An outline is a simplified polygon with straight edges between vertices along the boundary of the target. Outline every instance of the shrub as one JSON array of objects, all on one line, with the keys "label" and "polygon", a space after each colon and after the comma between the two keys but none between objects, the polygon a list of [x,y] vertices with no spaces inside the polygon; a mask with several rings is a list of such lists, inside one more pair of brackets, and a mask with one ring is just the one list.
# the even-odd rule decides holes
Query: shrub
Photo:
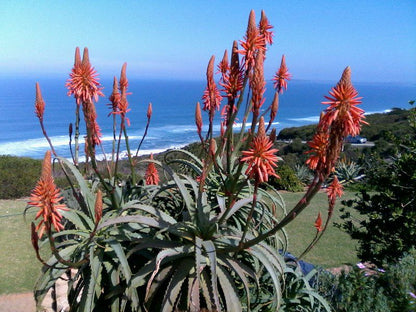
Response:
[{"label": "shrub", "polygon": [[[412,247],[416,247],[416,162],[416,129],[412,127],[413,131],[412,136],[403,137],[395,142],[395,154],[386,159],[373,158],[372,165],[366,172],[368,176],[366,183],[371,187],[370,191],[363,189],[358,198],[344,202],[342,219],[346,220],[341,226],[354,239],[359,241],[358,256],[365,261],[370,261],[380,266],[385,262],[392,262],[399,258],[403,253],[409,251]],[[363,217],[360,221],[352,217],[350,209],[357,210]]]},{"label": "shrub", "polygon": [[271,177],[269,182],[272,186],[278,190],[284,190],[292,192],[298,192],[302,191],[304,186],[301,180],[297,176],[292,168],[285,164],[280,164],[278,168],[275,171],[279,178],[275,177]]},{"label": "shrub", "polygon": [[412,249],[407,253],[397,262],[385,265],[384,270],[378,270],[370,275],[365,271],[355,267],[351,271],[343,272],[337,276],[333,275],[329,272],[321,271],[318,277],[318,282],[316,288],[324,298],[328,300],[333,310],[339,312],[362,312],[366,311],[371,312],[391,312],[414,311],[416,307],[414,295],[416,290],[416,250]]},{"label": "shrub", "polygon": [[0,199],[11,199],[24,197],[29,195],[31,191],[35,186],[41,170],[41,161],[33,159],[6,155],[0,155]]}]

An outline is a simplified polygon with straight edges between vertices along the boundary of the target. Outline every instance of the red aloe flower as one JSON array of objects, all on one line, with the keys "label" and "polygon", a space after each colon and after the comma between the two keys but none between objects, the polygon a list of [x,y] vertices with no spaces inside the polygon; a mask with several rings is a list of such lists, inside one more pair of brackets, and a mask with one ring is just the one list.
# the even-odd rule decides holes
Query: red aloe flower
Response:
[{"label": "red aloe flower", "polygon": [[246,34],[243,41],[240,41],[242,49],[237,51],[244,56],[244,69],[248,70],[254,67],[256,55],[260,52],[258,51],[265,52],[265,47],[264,43],[265,41],[264,36],[259,33],[259,29],[256,26],[255,18],[255,14],[253,10],[250,12],[249,19]]},{"label": "red aloe flower", "polygon": [[42,97],[41,91],[40,88],[39,83],[36,83],[36,91],[35,110],[35,114],[42,122],[44,113],[45,107],[45,103]]},{"label": "red aloe flower", "polygon": [[330,206],[332,206],[335,204],[336,198],[336,197],[340,198],[343,194],[343,187],[336,176],[334,176],[334,178],[332,182],[328,187],[326,191],[328,196],[328,201],[329,199]]},{"label": "red aloe flower", "polygon": [[307,159],[306,163],[309,167],[309,168],[313,170],[317,169],[317,168],[319,164],[323,165],[326,164],[326,161],[328,145],[329,136],[327,133],[323,132],[317,132],[314,136],[312,140],[313,141],[308,142],[308,144],[311,149],[305,153],[312,155]]},{"label": "red aloe flower", "polygon": [[222,74],[222,78],[223,80],[227,73],[230,69],[228,61],[228,52],[229,51],[225,50],[222,61],[218,64],[218,68],[219,72]]},{"label": "red aloe flower", "polygon": [[147,119],[150,120],[152,115],[152,104],[153,103],[149,102],[146,117],[147,115]]},{"label": "red aloe flower", "polygon": [[276,117],[279,105],[279,97],[277,92],[275,92],[272,104],[271,103],[270,118],[268,126],[268,130],[272,124]]},{"label": "red aloe flower", "polygon": [[128,80],[126,74],[126,69],[127,63],[124,63],[122,67],[121,73],[120,76],[120,83],[119,81],[120,86],[120,90],[123,94],[123,92],[127,92],[128,86]]},{"label": "red aloe flower", "polygon": [[248,167],[245,173],[249,178],[254,178],[257,183],[267,182],[270,175],[271,176],[279,177],[275,172],[274,167],[278,167],[277,166],[278,157],[274,154],[279,150],[273,148],[273,142],[265,135],[264,128],[264,120],[262,128],[260,123],[258,135],[253,139],[250,145],[250,150],[241,152],[243,156],[241,161],[247,163]]},{"label": "red aloe flower", "polygon": [[97,122],[97,116],[94,104],[90,102],[88,103],[84,103],[83,108],[85,122],[86,122],[88,138],[91,147],[95,147],[101,143],[100,137],[102,136],[100,127],[99,126]]},{"label": "red aloe flower", "polygon": [[231,64],[226,74],[222,76],[222,81],[221,79],[220,85],[225,89],[221,90],[224,91],[230,102],[238,97],[238,92],[242,89],[244,80],[243,75],[239,62],[238,45],[236,41],[234,41],[233,44],[231,59]]},{"label": "red aloe flower", "polygon": [[291,80],[291,75],[288,71],[285,60],[285,55],[282,56],[281,64],[279,69],[276,73],[274,78],[273,79],[274,82],[275,80],[274,87],[279,93],[283,93],[283,89],[287,90],[287,81]]},{"label": "red aloe flower", "polygon": [[[145,175],[145,179],[146,185],[157,185],[159,182],[159,175],[155,165],[152,161],[148,165]],[[151,160],[153,160],[153,154],[151,154],[150,157]]]},{"label": "red aloe flower", "polygon": [[32,191],[28,205],[34,207],[38,207],[40,211],[36,214],[35,219],[42,217],[35,230],[39,232],[38,236],[41,238],[44,232],[49,230],[53,226],[57,232],[61,230],[65,227],[60,223],[62,216],[58,210],[68,210],[65,205],[60,203],[63,197],[60,194],[60,190],[56,186],[52,177],[51,158],[51,152],[47,150],[43,162],[41,176],[36,186]]},{"label": "red aloe flower", "polygon": [[316,220],[314,225],[318,232],[319,232],[323,231],[322,224],[322,220],[321,213],[319,212]]},{"label": "red aloe flower", "polygon": [[119,87],[118,82],[116,77],[114,77],[113,84],[113,89],[112,93],[109,98],[109,100],[112,102],[109,104],[108,105],[112,111],[112,112],[109,113],[109,115],[114,114],[119,111],[119,107],[121,99],[121,96],[118,89]]},{"label": "red aloe flower", "polygon": [[97,103],[99,96],[105,96],[101,91],[103,88],[98,81],[98,75],[95,70],[91,65],[89,61],[88,50],[86,47],[84,50],[83,59],[81,63],[80,58],[80,52],[78,46],[76,49],[74,66],[70,74],[70,77],[67,81],[66,86],[68,89],[68,96],[74,95],[77,104],[80,105],[81,103],[92,102],[94,99]]},{"label": "red aloe flower", "polygon": [[265,43],[272,45],[273,41],[273,32],[269,30],[273,28],[273,26],[269,24],[269,22],[263,10],[262,9],[261,16],[261,17],[259,25],[259,30],[261,35],[263,35]]},{"label": "red aloe flower", "polygon": [[215,58],[213,55],[208,63],[206,77],[207,75],[207,86],[202,97],[204,104],[203,110],[207,111],[212,112],[219,109],[221,102],[222,98],[214,80],[214,64]]},{"label": "red aloe flower", "polygon": [[200,136],[201,135],[203,123],[202,119],[201,110],[199,102],[197,102],[195,114],[195,121],[197,128],[197,132]]},{"label": "red aloe flower", "polygon": [[351,71],[349,66],[344,71],[342,77],[336,86],[329,92],[330,96],[324,96],[328,101],[322,103],[330,106],[325,109],[326,113],[323,122],[327,125],[331,125],[336,120],[338,120],[337,125],[341,130],[340,135],[345,136],[350,135],[354,136],[359,134],[361,127],[361,123],[366,123],[364,120],[364,111],[356,106],[361,103],[362,97],[358,97],[358,93],[351,83]]},{"label": "red aloe flower", "polygon": [[254,70],[252,77],[250,80],[250,86],[252,90],[252,111],[257,115],[259,114],[259,110],[263,104],[265,100],[263,96],[265,91],[265,87],[266,83],[264,79],[264,55],[261,53],[259,53],[256,58]]}]

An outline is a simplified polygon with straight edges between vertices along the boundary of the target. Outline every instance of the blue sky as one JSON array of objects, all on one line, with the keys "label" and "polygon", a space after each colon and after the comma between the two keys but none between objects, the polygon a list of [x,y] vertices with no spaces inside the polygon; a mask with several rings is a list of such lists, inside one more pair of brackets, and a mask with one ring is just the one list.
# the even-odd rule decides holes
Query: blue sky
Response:
[{"label": "blue sky", "polygon": [[336,81],[347,64],[352,68],[354,81],[381,82],[416,82],[416,0],[372,0],[256,1],[226,1],[222,0],[200,1],[183,0],[171,1],[117,1],[95,0],[49,1],[1,0],[0,5],[0,75],[67,75],[72,66],[75,47],[88,46],[92,63],[102,77],[118,75],[122,64],[127,61],[129,77],[183,79],[204,79],[207,62],[213,53],[220,60],[225,49],[230,49],[233,41],[243,39],[250,10],[255,9],[257,21],[263,8],[275,30],[275,43],[269,49],[265,68],[266,79],[271,79],[280,63],[281,54],[285,54],[288,67],[294,78]]}]

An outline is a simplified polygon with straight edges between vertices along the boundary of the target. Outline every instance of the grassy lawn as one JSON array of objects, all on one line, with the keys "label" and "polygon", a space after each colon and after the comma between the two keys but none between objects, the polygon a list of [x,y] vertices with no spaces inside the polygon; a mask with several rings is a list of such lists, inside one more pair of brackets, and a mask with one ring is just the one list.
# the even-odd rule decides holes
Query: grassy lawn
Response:
[{"label": "grassy lawn", "polygon": [[[332,219],[326,231],[321,239],[307,255],[302,259],[308,262],[325,267],[336,267],[346,263],[354,263],[358,261],[356,254],[356,242],[351,240],[349,235],[337,228],[333,226],[333,222],[340,222],[339,211],[341,204],[338,199]],[[316,234],[316,230],[314,224],[319,211],[321,212],[323,223],[325,223],[328,206],[326,193],[320,191],[314,198],[309,206],[292,222],[286,227],[289,237],[289,251],[296,256],[301,254],[309,244]],[[294,206],[304,193],[283,193],[286,204],[287,210]],[[346,192],[342,199],[353,198],[355,193],[350,192]]]},{"label": "grassy lawn", "polygon": [[0,290],[0,294],[31,291],[40,269],[41,265],[37,260],[31,244],[30,225],[30,221],[34,218],[35,210],[29,211],[27,215],[27,221],[26,223],[22,215],[26,205],[26,200],[0,200]]},{"label": "grassy lawn", "polygon": [[[0,200],[0,294],[31,291],[41,268],[40,264],[37,260],[30,241],[30,222],[34,216],[35,210],[28,211],[26,223],[22,215],[26,204],[26,200]],[[342,231],[332,226],[332,221],[331,225],[320,241],[303,260],[326,267],[335,267],[347,263],[353,263],[357,261],[355,250],[356,244]],[[289,251],[295,255],[299,255],[315,235],[314,223],[319,210],[325,216],[327,209],[327,198],[325,193],[319,193],[314,199],[309,207],[305,209],[287,229],[289,236]],[[301,197],[303,193],[284,193],[283,195],[288,209],[294,205]],[[333,218],[334,222],[340,220],[337,208]],[[345,197],[352,197],[354,193],[347,193]]]}]

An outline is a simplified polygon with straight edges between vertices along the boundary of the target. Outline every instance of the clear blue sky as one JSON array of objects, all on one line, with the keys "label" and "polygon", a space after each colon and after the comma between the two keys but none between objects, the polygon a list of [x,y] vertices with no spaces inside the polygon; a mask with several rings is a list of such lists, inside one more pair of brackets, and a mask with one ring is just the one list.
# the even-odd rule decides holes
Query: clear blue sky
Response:
[{"label": "clear blue sky", "polygon": [[275,42],[268,52],[265,75],[269,80],[280,63],[281,54],[285,54],[290,71],[296,79],[337,80],[345,66],[351,65],[354,81],[383,82],[416,82],[416,0],[368,0],[260,1],[180,0],[174,1],[88,0],[55,1],[49,0],[0,0],[0,75],[35,75],[55,74],[66,75],[72,66],[75,47],[89,47],[91,63],[103,77],[118,75],[123,62],[128,62],[128,76],[165,78],[203,79],[207,63],[212,53],[220,60],[225,49],[230,49],[233,40],[240,40],[244,35],[250,10],[255,9],[257,21],[263,8],[275,30]]}]

